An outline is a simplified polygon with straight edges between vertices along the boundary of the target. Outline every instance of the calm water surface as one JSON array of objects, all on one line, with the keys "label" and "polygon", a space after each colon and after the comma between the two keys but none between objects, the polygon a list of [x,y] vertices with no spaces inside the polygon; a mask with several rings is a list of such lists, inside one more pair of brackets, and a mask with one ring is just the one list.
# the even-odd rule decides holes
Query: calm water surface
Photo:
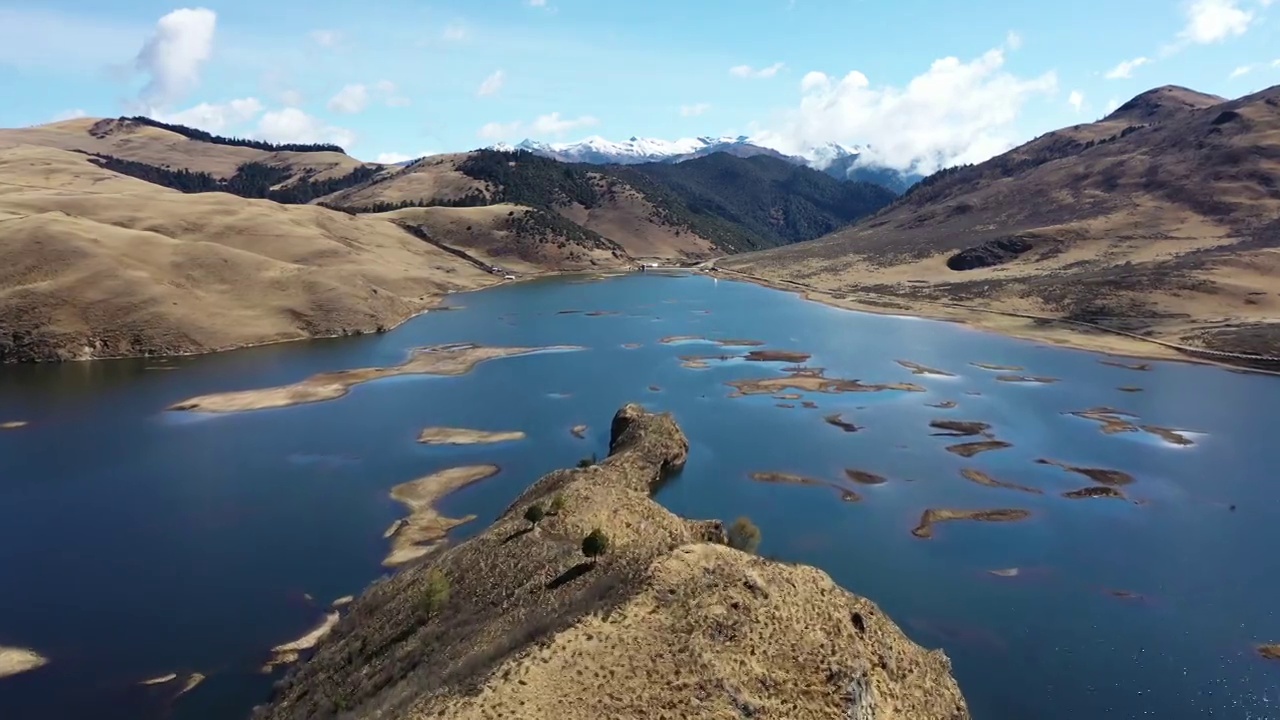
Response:
[{"label": "calm water surface", "polygon": [[[876,600],[917,642],[946,649],[976,718],[983,720],[1114,718],[1280,718],[1280,664],[1256,657],[1254,643],[1280,641],[1280,495],[1275,408],[1280,407],[1280,379],[1183,364],[1155,363],[1145,372],[1103,365],[1099,355],[1026,343],[937,322],[839,311],[755,286],[687,276],[636,275],[597,282],[549,279],[453,297],[457,310],[427,314],[386,335],[294,344],[168,362],[130,361],[0,369],[0,420],[27,420],[29,427],[0,433],[0,645],[30,646],[53,660],[47,668],[0,681],[0,718],[236,718],[267,697],[272,679],[257,672],[269,648],[305,633],[334,598],[357,592],[382,573],[383,529],[404,512],[387,495],[395,484],[456,464],[496,462],[503,473],[445,499],[443,512],[480,515],[455,537],[477,532],[540,474],[606,450],[608,420],[628,400],[673,412],[693,443],[688,466],[658,497],[668,508],[693,518],[751,516],[763,530],[762,554],[818,565],[847,588]],[[294,382],[320,371],[400,363],[412,347],[449,342],[519,345],[579,344],[587,350],[491,361],[462,377],[401,377],[358,386],[342,400],[217,417],[164,411],[165,406],[193,395]],[[928,393],[806,394],[819,408],[782,408],[768,395],[731,398],[727,380],[780,376],[782,365],[737,361],[685,369],[679,355],[731,352],[709,344],[660,344],[660,337],[686,334],[762,340],[771,348],[807,351],[831,378],[920,382]],[[837,480],[850,467],[888,477],[851,504],[827,488],[761,485],[747,478],[750,471],[784,471]],[[1098,424],[1063,413],[1105,405],[1135,413],[1146,423],[1192,430],[1193,447],[1174,447],[1147,433],[1102,434]],[[1059,493],[1089,485],[1086,478],[1034,462],[1038,457],[1130,472],[1130,500],[1067,500]],[[927,541],[909,532],[925,507],[1028,508],[1031,519],[1012,524],[946,523]],[[1013,447],[962,459],[942,449],[958,439],[931,436],[930,419],[982,420]],[[429,425],[526,431],[524,442],[465,448],[425,447],[414,440]],[[1060,378],[1055,384],[1008,384],[970,362],[1022,365],[1027,373]],[[207,674],[209,680],[175,702],[176,684],[142,689],[137,681],[171,672]],[[958,475],[963,467],[1045,490],[1041,495],[975,485]],[[897,358],[947,370],[958,377],[913,376]],[[865,429],[848,434],[822,420],[837,411]],[[579,422],[592,427],[585,441],[568,433]],[[996,577],[988,570],[1020,567],[1018,577]],[[557,314],[568,309],[617,312],[609,315]],[[926,406],[944,399],[958,403],[950,411]]]}]

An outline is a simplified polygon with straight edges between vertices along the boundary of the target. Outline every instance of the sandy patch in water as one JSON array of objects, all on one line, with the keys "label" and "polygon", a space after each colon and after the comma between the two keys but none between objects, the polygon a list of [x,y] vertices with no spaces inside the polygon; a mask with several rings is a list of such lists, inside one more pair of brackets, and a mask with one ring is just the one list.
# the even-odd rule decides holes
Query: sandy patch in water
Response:
[{"label": "sandy patch in water", "polygon": [[458,519],[442,517],[433,506],[434,502],[463,487],[495,475],[501,470],[495,465],[478,465],[451,468],[393,487],[391,497],[409,508],[411,515],[395,522],[383,536],[391,539],[392,551],[383,562],[384,566],[394,567],[416,559],[436,548],[451,529],[475,519],[474,514]]},{"label": "sandy patch in water", "polygon": [[930,508],[923,511],[919,524],[910,532],[917,537],[926,539],[934,536],[933,526],[938,523],[964,520],[986,522],[1011,522],[1024,520],[1030,516],[1030,511],[1022,509],[1004,509],[967,510]]},{"label": "sandy patch in water", "polygon": [[339,620],[339,612],[332,611],[327,613],[317,625],[301,637],[296,640],[272,648],[272,658],[262,666],[261,671],[267,673],[282,665],[294,663],[298,661],[302,652],[313,649],[336,625]]},{"label": "sandy patch in water", "polygon": [[22,648],[0,646],[0,678],[4,678],[33,670],[48,664],[49,660],[33,650]]},{"label": "sandy patch in water", "polygon": [[431,427],[422,430],[418,439],[419,443],[435,445],[464,445],[496,443],[520,440],[525,438],[526,434],[521,431],[485,431],[469,429],[441,427]]},{"label": "sandy patch in water", "polygon": [[345,396],[354,385],[390,377],[414,374],[422,374],[455,376],[468,373],[479,363],[489,360],[555,350],[581,350],[576,346],[559,346],[536,348],[510,347],[487,347],[469,344],[454,344],[422,348],[414,351],[405,363],[393,367],[344,370],[318,374],[294,384],[279,387],[211,394],[192,398],[173,405],[168,409],[203,412],[232,412],[283,407],[335,399]]}]

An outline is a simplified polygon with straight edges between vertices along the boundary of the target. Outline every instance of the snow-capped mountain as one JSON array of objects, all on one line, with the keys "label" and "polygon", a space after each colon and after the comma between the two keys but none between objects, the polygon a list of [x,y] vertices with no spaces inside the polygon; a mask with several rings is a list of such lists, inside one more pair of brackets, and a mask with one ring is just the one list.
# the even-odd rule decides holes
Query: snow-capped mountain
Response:
[{"label": "snow-capped mountain", "polygon": [[633,164],[655,162],[680,162],[718,152],[725,152],[741,157],[766,155],[799,165],[806,165],[842,180],[868,181],[902,192],[921,177],[861,162],[862,148],[832,142],[813,146],[798,155],[791,155],[755,142],[749,136],[698,137],[670,141],[659,139],[633,137],[618,143],[596,135],[580,141],[568,143],[549,143],[527,139],[515,145],[500,142],[489,147],[494,150],[505,151],[523,150],[564,162],[595,164]]}]

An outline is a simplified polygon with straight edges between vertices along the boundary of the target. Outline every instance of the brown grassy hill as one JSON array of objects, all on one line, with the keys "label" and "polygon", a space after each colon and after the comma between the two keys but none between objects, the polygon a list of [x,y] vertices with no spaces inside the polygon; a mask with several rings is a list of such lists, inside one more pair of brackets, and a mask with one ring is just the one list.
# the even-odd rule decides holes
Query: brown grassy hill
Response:
[{"label": "brown grassy hill", "polygon": [[[771,562],[728,548],[719,523],[680,519],[649,499],[668,473],[684,463],[689,443],[671,418],[628,404],[612,420],[610,457],[591,467],[551,472],[531,486],[485,532],[374,585],[357,601],[312,658],[277,684],[276,698],[257,718],[556,718],[560,720],[741,717],[966,720],[969,715],[944,654],[915,646],[873,603],[844,591],[817,569]],[[598,527],[611,539],[608,552],[594,564],[585,561],[581,549],[583,537]],[[523,514],[533,504],[549,505],[558,496],[564,506],[531,529]]]},{"label": "brown grassy hill", "polygon": [[897,306],[931,314],[956,315],[984,324],[1001,325],[1004,321],[924,304],[918,300],[946,301],[1086,321],[1188,345],[1280,356],[1280,109],[1280,87],[1231,101],[1167,86],[1141,94],[1101,121],[1052,132],[981,164],[945,170],[926,179],[881,213],[816,241],[727,259],[720,265],[766,278],[804,282],[816,290],[841,294],[869,292]]},{"label": "brown grassy hill", "polygon": [[520,273],[531,274],[549,269],[566,270],[617,268],[633,266],[634,262],[622,246],[562,218],[538,209],[507,203],[486,206],[409,208],[365,216],[372,218],[384,218],[414,229],[432,240],[438,241],[491,265]]},{"label": "brown grassy hill", "polygon": [[360,167],[372,165],[338,152],[271,152],[250,148],[193,140],[174,132],[125,119],[80,118],[21,129],[0,129],[0,149],[22,145],[30,145],[111,156],[149,165],[209,173],[220,179],[232,178],[241,164],[255,162],[293,170],[296,178],[308,177],[319,180],[343,176]]},{"label": "brown grassy hill", "polygon": [[99,168],[86,155],[45,147],[19,146],[0,149],[0,361],[43,360],[209,351],[252,344],[390,327],[432,305],[440,293],[492,283],[492,277],[385,221],[348,215],[313,206],[291,206],[219,193],[185,194]]}]

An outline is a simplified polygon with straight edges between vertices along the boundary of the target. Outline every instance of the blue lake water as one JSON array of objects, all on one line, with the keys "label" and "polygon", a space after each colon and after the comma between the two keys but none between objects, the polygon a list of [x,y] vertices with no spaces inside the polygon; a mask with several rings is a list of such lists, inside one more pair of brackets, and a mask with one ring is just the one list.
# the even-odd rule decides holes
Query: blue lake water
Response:
[{"label": "blue lake water", "polygon": [[[755,285],[647,273],[592,282],[560,278],[452,296],[453,311],[429,313],[383,335],[283,345],[194,358],[0,368],[0,420],[26,420],[28,427],[0,432],[0,645],[31,647],[53,660],[46,668],[0,680],[0,718],[236,718],[269,696],[272,679],[257,672],[271,647],[307,632],[335,597],[356,593],[383,572],[384,529],[404,511],[387,496],[391,486],[452,465],[494,462],[503,472],[443,500],[444,514],[480,516],[453,536],[477,532],[540,474],[606,450],[609,419],[627,401],[674,414],[692,442],[688,466],[657,498],[678,514],[700,518],[750,516],[764,532],[760,554],[817,565],[844,586],[879,603],[917,643],[946,649],[976,719],[985,720],[1115,718],[1280,718],[1280,663],[1257,657],[1255,643],[1280,641],[1280,477],[1280,446],[1273,415],[1280,402],[1280,379],[1182,363],[1152,363],[1148,372],[1103,365],[1104,356],[1019,341],[940,322],[840,311]],[[574,344],[586,350],[495,360],[461,377],[404,376],[357,386],[342,399],[288,408],[215,416],[166,412],[164,407],[194,395],[290,383],[325,370],[399,364],[414,347],[454,342],[530,346]],[[783,364],[730,361],[690,370],[678,356],[746,352],[707,344],[658,342],[674,335],[756,339],[769,349],[804,350],[829,377],[923,384],[929,392],[805,393],[801,400],[731,396],[730,379],[784,377]],[[864,500],[844,503],[833,489],[756,483],[747,474],[775,470],[837,481],[848,467],[883,475],[887,484],[856,487]],[[1063,413],[1108,405],[1140,416],[1136,422],[1195,431],[1187,448],[1143,432],[1103,434],[1099,424]],[[909,532],[926,508],[1027,508],[1032,517],[1017,523],[944,522],[927,541]],[[1014,447],[961,458],[943,447],[976,438],[933,437],[931,419],[980,420]],[[1136,478],[1123,499],[1064,499],[1060,493],[1091,485],[1088,479],[1035,459],[1126,471]],[[427,447],[414,441],[423,426],[526,431],[525,441],[469,447]],[[173,702],[179,683],[145,688],[138,681],[171,672],[206,674],[207,681]],[[1007,383],[971,362],[1018,365],[1057,384]],[[962,467],[1045,491],[1042,495],[981,486],[960,477]],[[895,361],[908,359],[958,376],[914,375]],[[863,429],[849,434],[822,419],[838,411]],[[583,441],[568,432],[577,423],[591,427]],[[995,577],[988,570],[1015,567],[1018,577]],[[571,309],[618,314],[558,314]]]}]

